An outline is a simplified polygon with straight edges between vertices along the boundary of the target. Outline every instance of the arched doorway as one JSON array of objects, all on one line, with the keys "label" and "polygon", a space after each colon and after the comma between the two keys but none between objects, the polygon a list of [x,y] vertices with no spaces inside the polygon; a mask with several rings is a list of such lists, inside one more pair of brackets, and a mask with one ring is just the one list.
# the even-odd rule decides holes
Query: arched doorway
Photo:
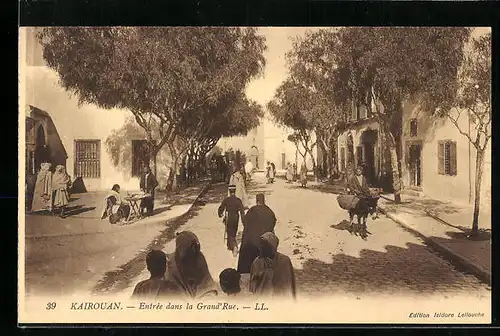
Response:
[{"label": "arched doorway", "polygon": [[256,146],[252,146],[250,152],[250,159],[252,163],[253,167],[254,167],[257,169],[259,169],[259,151],[257,147]]},{"label": "arched doorway", "polygon": [[36,129],[35,138],[35,150],[34,155],[35,167],[35,173],[39,170],[42,162],[51,162],[51,156],[50,149],[46,143],[46,139],[45,130],[41,123]]}]

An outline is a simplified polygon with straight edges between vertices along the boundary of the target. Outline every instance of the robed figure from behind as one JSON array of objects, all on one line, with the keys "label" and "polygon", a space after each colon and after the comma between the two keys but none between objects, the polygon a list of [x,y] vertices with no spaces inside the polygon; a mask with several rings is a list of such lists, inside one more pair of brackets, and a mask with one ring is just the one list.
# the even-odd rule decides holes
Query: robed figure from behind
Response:
[{"label": "robed figure from behind", "polygon": [[254,261],[251,268],[249,289],[254,295],[261,296],[268,296],[296,298],[296,287],[294,271],[291,261],[289,257],[277,251],[279,240],[272,232],[266,232],[260,237],[259,246],[259,255]]},{"label": "robed figure from behind", "polygon": [[244,208],[242,203],[240,199],[235,195],[236,191],[236,186],[230,184],[229,189],[230,195],[224,199],[218,209],[218,217],[224,217],[225,228],[227,235],[227,249],[233,252],[233,255],[236,256],[238,251],[237,247],[236,236],[238,230],[239,218],[241,217],[242,223],[244,219]]},{"label": "robed figure from behind", "polygon": [[154,206],[155,189],[158,185],[158,181],[154,175],[151,171],[149,166],[145,166],[142,174],[140,180],[140,189],[145,193],[150,195],[142,200],[140,205],[141,213],[146,209],[149,216],[152,215]]},{"label": "robed figure from behind", "polygon": [[249,273],[252,263],[259,254],[259,241],[261,235],[267,232],[274,232],[276,221],[276,217],[274,213],[265,203],[265,199],[264,194],[258,194],[256,197],[256,205],[250,208],[246,214],[243,224],[244,228],[243,231],[237,270],[241,273]]},{"label": "robed figure from behind", "polygon": [[[241,201],[245,209],[246,208],[248,207],[248,200],[245,181],[245,178],[241,171],[241,167],[237,167],[237,170],[232,174],[230,178],[229,185],[234,185],[236,188],[235,194]],[[228,192],[228,197],[230,194],[228,190]]]},{"label": "robed figure from behind", "polygon": [[213,297],[219,294],[218,286],[210,274],[206,260],[201,250],[201,246],[198,237],[190,231],[184,231],[177,234],[175,252],[167,256],[167,268],[165,282],[159,292],[158,297],[168,297],[201,298]]}]

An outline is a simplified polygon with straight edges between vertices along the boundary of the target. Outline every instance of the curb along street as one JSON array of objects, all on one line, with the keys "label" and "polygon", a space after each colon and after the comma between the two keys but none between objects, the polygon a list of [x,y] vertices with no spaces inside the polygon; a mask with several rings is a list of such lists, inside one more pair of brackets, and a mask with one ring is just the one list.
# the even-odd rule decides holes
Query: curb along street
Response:
[{"label": "curb along street", "polygon": [[483,268],[471,262],[466,258],[458,253],[439,243],[430,237],[428,237],[420,232],[414,229],[388,212],[384,208],[379,206],[379,211],[402,227],[412,233],[421,238],[427,245],[440,254],[454,265],[457,267],[468,271],[468,272],[473,274],[481,280],[491,286],[491,273]]},{"label": "curb along street", "polygon": [[[87,235],[91,235],[106,234],[124,230],[129,229],[136,228],[153,224],[157,226],[158,222],[154,222],[142,223],[138,220],[137,222],[126,225],[117,226],[115,229],[106,231],[99,231],[78,233],[54,234],[30,235],[25,235],[25,239],[41,239],[59,237],[84,236]],[[212,182],[207,182],[205,186],[203,186],[196,197],[187,209],[182,213],[171,218],[165,219],[165,224],[177,219],[190,211],[199,199],[209,188],[212,184]],[[174,206],[184,198],[190,196],[186,196],[180,198],[169,206]],[[107,221],[106,224],[110,224]]]}]

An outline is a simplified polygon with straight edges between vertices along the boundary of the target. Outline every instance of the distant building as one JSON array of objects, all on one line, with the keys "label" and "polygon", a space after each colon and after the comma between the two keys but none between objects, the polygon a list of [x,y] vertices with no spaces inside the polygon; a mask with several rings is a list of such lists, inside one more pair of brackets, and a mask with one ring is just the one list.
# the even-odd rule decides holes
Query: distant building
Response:
[{"label": "distant building", "polygon": [[[42,54],[42,48],[36,37],[37,28],[23,27],[20,31],[20,84],[21,108],[27,106],[25,113],[26,135],[26,178],[37,173],[41,162],[37,158],[43,145],[47,145],[53,164],[64,164],[73,180],[80,179],[87,191],[110,189],[113,184],[118,183],[126,190],[137,190],[139,186],[139,168],[141,161],[150,161],[143,148],[145,141],[140,131],[132,139],[120,144],[120,149],[111,155],[106,144],[106,139],[117,129],[123,126],[127,117],[131,116],[130,112],[122,110],[107,110],[86,104],[79,106],[77,99],[60,86],[58,74],[45,64]],[[161,186],[165,184],[168,176],[167,164],[159,164],[168,162],[169,157],[162,151],[157,158],[157,174]]]},{"label": "distant building", "polygon": [[[294,132],[290,129],[285,128],[276,124],[269,115],[265,115],[261,120],[261,124],[247,135],[238,137],[222,138],[217,145],[224,151],[230,149],[242,151],[252,162],[255,167],[260,170],[264,170],[268,161],[274,163],[278,171],[285,170],[288,163],[295,163],[300,167],[303,159],[297,151],[295,145],[288,140],[288,136]],[[306,161],[309,169],[312,169],[312,161],[308,156]],[[315,159],[317,159],[317,153],[315,148],[313,152]]]}]

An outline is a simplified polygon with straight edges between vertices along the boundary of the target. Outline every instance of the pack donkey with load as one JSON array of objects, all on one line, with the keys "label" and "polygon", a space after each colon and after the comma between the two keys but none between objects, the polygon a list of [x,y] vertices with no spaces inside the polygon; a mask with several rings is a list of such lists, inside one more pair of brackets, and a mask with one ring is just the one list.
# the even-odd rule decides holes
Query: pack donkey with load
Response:
[{"label": "pack donkey with load", "polygon": [[378,189],[370,189],[365,178],[362,173],[362,167],[357,167],[355,173],[347,177],[347,186],[346,184],[347,194],[338,195],[337,199],[339,206],[343,209],[348,211],[350,220],[350,227],[352,228],[354,224],[353,221],[355,215],[357,216],[358,224],[365,232],[367,228],[366,222],[369,215],[372,215],[374,219],[378,218],[377,211],[377,206],[380,190]]}]

